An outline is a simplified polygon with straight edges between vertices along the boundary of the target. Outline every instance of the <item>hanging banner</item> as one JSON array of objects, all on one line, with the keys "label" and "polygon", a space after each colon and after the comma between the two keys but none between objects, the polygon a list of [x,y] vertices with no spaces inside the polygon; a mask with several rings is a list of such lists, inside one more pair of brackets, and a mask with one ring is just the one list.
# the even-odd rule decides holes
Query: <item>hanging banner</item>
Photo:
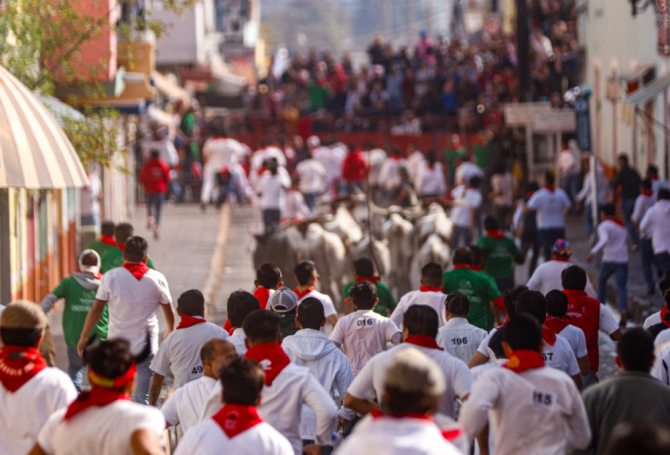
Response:
[{"label": "hanging banner", "polygon": [[591,135],[590,112],[588,97],[582,96],[576,99],[574,111],[575,112],[576,134],[576,138],[580,149],[584,152],[591,152]]},{"label": "hanging banner", "polygon": [[657,49],[659,54],[666,57],[670,56],[670,25],[669,4],[670,0],[656,0],[656,16],[658,39]]}]

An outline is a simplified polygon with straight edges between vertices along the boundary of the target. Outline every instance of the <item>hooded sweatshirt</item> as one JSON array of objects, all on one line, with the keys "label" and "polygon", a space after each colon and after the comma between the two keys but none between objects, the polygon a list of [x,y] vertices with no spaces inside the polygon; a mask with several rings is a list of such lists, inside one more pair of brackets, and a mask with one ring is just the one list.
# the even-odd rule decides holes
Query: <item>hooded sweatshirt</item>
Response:
[{"label": "hooded sweatshirt", "polygon": [[640,231],[650,233],[651,235],[654,252],[654,254],[668,253],[670,249],[670,200],[659,200],[647,211],[640,224]]},{"label": "hooded sweatshirt", "polygon": [[[317,330],[309,329],[299,330],[295,335],[283,339],[282,347],[293,363],[308,368],[310,372],[332,397],[336,389],[339,396],[343,401],[349,386],[353,380],[353,374],[348,359],[325,334]],[[316,414],[308,406],[302,405],[300,431],[302,439],[309,440],[314,440],[316,432]],[[338,413],[339,416],[350,421],[355,415],[353,411],[342,406]]]}]

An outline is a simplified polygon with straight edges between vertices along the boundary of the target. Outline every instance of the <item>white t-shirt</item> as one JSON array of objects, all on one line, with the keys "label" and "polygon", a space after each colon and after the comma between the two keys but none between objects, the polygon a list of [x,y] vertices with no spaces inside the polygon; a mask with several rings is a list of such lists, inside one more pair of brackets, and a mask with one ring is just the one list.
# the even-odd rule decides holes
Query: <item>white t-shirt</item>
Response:
[{"label": "white t-shirt", "polygon": [[290,178],[279,173],[274,175],[266,171],[260,178],[257,185],[257,191],[260,196],[260,206],[264,209],[283,209],[285,206],[285,197],[287,189],[290,188],[291,184]]},{"label": "white t-shirt", "polygon": [[227,138],[212,138],[205,142],[203,149],[203,154],[206,158],[205,166],[216,171],[217,171],[225,165],[232,167],[244,153],[240,143],[233,139]]},{"label": "white t-shirt", "polygon": [[654,325],[659,324],[663,322],[661,318],[661,311],[654,313],[647,317],[644,322],[643,325],[643,329],[646,330],[650,327]]},{"label": "white t-shirt", "polygon": [[423,196],[432,195],[443,196],[446,192],[446,185],[443,168],[441,163],[437,162],[432,169],[425,163],[420,166],[415,181],[415,188],[418,196]]},{"label": "white t-shirt", "polygon": [[[407,159],[407,168],[408,174],[410,178],[415,178],[418,174],[421,168],[425,165],[426,161],[425,156],[419,151],[414,151]],[[441,165],[440,163],[436,163],[436,165]]]},{"label": "white t-shirt", "polygon": [[174,382],[173,386],[175,390],[187,383],[203,376],[203,366],[200,357],[200,351],[203,345],[212,338],[227,339],[230,335],[222,328],[209,322],[205,322],[186,328],[176,329],[162,343],[150,366],[151,370],[164,377],[171,371],[174,377]]},{"label": "white t-shirt", "polygon": [[247,350],[246,343],[246,336],[244,330],[241,328],[236,328],[230,337],[225,340],[229,342],[234,345],[234,346],[239,357],[244,356]]},{"label": "white t-shirt", "polygon": [[[570,262],[554,260],[550,260],[539,265],[534,272],[527,284],[529,290],[540,291],[544,296],[553,290],[563,290],[561,275],[563,271],[574,264]],[[585,291],[589,297],[597,298],[596,292],[587,275],[587,282]]]},{"label": "white t-shirt", "polygon": [[609,220],[604,220],[598,227],[598,232],[599,242],[592,248],[591,253],[595,254],[604,249],[602,261],[610,263],[623,263],[627,264],[629,260],[628,247],[628,236],[627,229],[613,221]]},{"label": "white t-shirt", "polygon": [[401,185],[401,181],[399,171],[400,167],[406,167],[407,163],[405,159],[395,159],[392,157],[387,157],[382,164],[377,181],[382,189],[389,190],[396,189]]},{"label": "white t-shirt", "polygon": [[455,179],[457,185],[468,185],[472,177],[477,176],[483,179],[484,174],[480,167],[472,162],[467,161],[460,164],[457,168],[455,172]]},{"label": "white t-shirt", "polygon": [[565,224],[564,211],[570,208],[572,204],[568,196],[561,188],[557,188],[552,192],[544,187],[533,194],[527,204],[529,208],[537,212],[537,224],[539,229],[564,228]]},{"label": "white t-shirt", "polygon": [[286,158],[282,150],[278,148],[273,146],[268,147],[264,148],[257,151],[254,154],[251,161],[251,165],[253,170],[257,170],[261,168],[264,162],[270,159],[276,159],[279,166],[284,167],[286,166]]},{"label": "white t-shirt", "polygon": [[300,190],[303,194],[316,193],[321,192],[324,187],[327,174],[326,169],[317,161],[313,159],[309,159],[299,163],[296,167],[296,172],[299,176],[300,180]]},{"label": "white t-shirt", "polygon": [[199,422],[199,418],[213,390],[217,383],[216,379],[206,376],[190,382],[175,391],[165,402],[160,409],[163,414],[168,425],[173,426],[180,424],[183,431],[185,433]]},{"label": "white t-shirt", "polygon": [[458,186],[452,190],[451,195],[455,202],[451,210],[450,217],[454,224],[460,227],[465,227],[470,228],[472,224],[471,210],[479,208],[482,203],[482,194],[476,189],[468,189],[464,186]]},{"label": "white t-shirt", "polygon": [[139,281],[125,267],[118,267],[105,273],[96,295],[96,299],[107,301],[109,319],[108,338],[124,337],[129,343],[132,352],[135,356],[143,350],[147,332],[150,331],[152,350],[153,354],[157,352],[159,329],[157,314],[160,305],[172,305],[172,300],[167,281],[161,273],[151,269]]},{"label": "white t-shirt", "polygon": [[[661,345],[658,345],[656,350],[654,364],[651,370],[650,374],[665,384],[670,386],[670,378],[668,371],[670,367],[670,343],[665,343]],[[669,329],[664,332],[670,331]]]},{"label": "white t-shirt", "polygon": [[305,202],[303,194],[300,191],[288,190],[286,194],[286,201],[285,210],[283,216],[287,219],[292,220],[296,219],[303,220],[311,216],[311,213]]},{"label": "white t-shirt", "polygon": [[37,440],[39,432],[51,414],[67,406],[77,398],[77,392],[72,381],[67,374],[55,367],[50,367],[42,370],[13,393],[9,392],[0,383],[0,453],[4,455],[24,455],[30,452]]},{"label": "white t-shirt", "polygon": [[131,438],[134,433],[140,430],[148,430],[154,432],[161,440],[165,426],[165,420],[162,413],[157,409],[153,407],[135,403],[128,400],[118,400],[106,406],[94,406],[87,409],[66,422],[62,422],[67,409],[62,409],[52,415],[39,433],[38,442],[41,448],[49,455],[80,455],[85,454],[110,455],[129,454],[133,453]]},{"label": "white t-shirt", "polygon": [[655,348],[657,348],[662,345],[668,342],[670,342],[670,329],[665,329],[658,333],[654,341]]},{"label": "white t-shirt", "polygon": [[411,291],[401,298],[393,312],[390,318],[398,327],[402,326],[404,314],[412,305],[426,305],[431,307],[436,310],[439,318],[439,327],[446,325],[445,304],[447,295],[442,292],[433,292]]},{"label": "white t-shirt", "polygon": [[437,344],[450,354],[460,359],[466,363],[469,363],[481,343],[488,335],[486,331],[468,323],[467,319],[462,317],[452,317],[444,326],[439,329],[438,334],[436,338]]},{"label": "white t-shirt", "polygon": [[462,398],[469,394],[473,379],[471,372],[463,361],[439,349],[426,348],[408,343],[403,343],[389,350],[372,357],[357,376],[347,392],[354,397],[380,403],[383,395],[387,367],[394,356],[406,349],[415,348],[435,361],[445,375],[446,387],[444,395],[438,406],[438,412],[453,418],[455,416],[454,409],[454,403],[457,398]]},{"label": "white t-shirt", "polygon": [[[312,297],[318,299],[322,303],[324,310],[324,314],[326,318],[332,315],[338,315],[331,298],[327,295],[319,292],[315,290],[313,290],[298,300],[298,307],[304,299]],[[325,333],[325,327],[321,327],[321,331]]]},{"label": "white t-shirt", "polygon": [[645,233],[652,238],[653,249],[655,254],[667,253],[670,249],[670,201],[666,200],[659,200],[650,208],[649,208],[640,223],[640,231]]},{"label": "white t-shirt", "polygon": [[289,441],[269,424],[265,422],[260,423],[230,438],[213,419],[209,419],[196,426],[183,437],[173,455],[208,455],[219,454],[252,455],[294,455],[294,451]]},{"label": "white t-shirt", "polygon": [[[646,196],[641,194],[637,197],[635,202],[634,209],[631,219],[634,223],[639,224],[647,212],[654,204],[656,202],[653,196]],[[640,238],[645,239],[649,239],[652,235],[650,233],[640,230]]]},{"label": "white t-shirt", "polygon": [[584,332],[579,328],[572,325],[567,325],[558,335],[564,338],[569,344],[574,354],[577,359],[587,356],[588,352],[586,344]]},{"label": "white t-shirt", "polygon": [[371,310],[360,310],[340,318],[329,336],[338,348],[340,347],[349,360],[354,376],[358,374],[370,358],[379,353],[384,351],[388,342],[398,345],[402,340],[402,335],[397,325],[391,320],[378,314]]}]

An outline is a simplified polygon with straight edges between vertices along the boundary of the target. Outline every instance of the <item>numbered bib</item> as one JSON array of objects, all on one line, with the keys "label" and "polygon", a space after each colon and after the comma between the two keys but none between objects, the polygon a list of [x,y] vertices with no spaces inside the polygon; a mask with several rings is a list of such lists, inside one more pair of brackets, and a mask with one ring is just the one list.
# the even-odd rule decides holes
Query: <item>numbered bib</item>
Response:
[{"label": "numbered bib", "polygon": [[549,409],[555,405],[555,398],[552,394],[541,391],[535,390],[532,395],[533,406],[537,408]]},{"label": "numbered bib", "polygon": [[467,347],[470,345],[470,340],[466,337],[455,337],[450,339],[450,340],[452,347],[456,348],[460,348]]},{"label": "numbered bib", "polygon": [[202,365],[198,365],[198,366],[192,368],[191,373],[192,375],[196,375],[203,374],[204,370],[203,366]]},{"label": "numbered bib", "polygon": [[375,323],[375,320],[370,318],[361,318],[356,321],[357,328],[359,329],[370,328],[374,327]]}]

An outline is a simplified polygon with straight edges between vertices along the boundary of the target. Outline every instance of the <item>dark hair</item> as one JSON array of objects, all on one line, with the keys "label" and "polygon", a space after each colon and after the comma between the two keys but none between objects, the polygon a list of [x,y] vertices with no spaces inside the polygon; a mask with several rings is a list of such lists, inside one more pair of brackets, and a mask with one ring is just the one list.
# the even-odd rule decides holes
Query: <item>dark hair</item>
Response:
[{"label": "dark hair", "polygon": [[623,422],[616,425],[612,431],[605,455],[628,455],[632,454],[641,455],[666,455],[670,453],[670,430],[656,422],[649,420],[645,420],[634,423],[630,422]]},{"label": "dark hair", "polygon": [[532,181],[527,184],[526,189],[527,192],[535,192],[539,190],[539,186],[537,182],[533,181]]},{"label": "dark hair", "polygon": [[181,315],[194,316],[203,316],[204,312],[205,300],[203,294],[198,289],[192,289],[181,294],[177,302],[179,311]]},{"label": "dark hair", "polygon": [[651,189],[652,187],[652,183],[650,179],[643,179],[641,183],[641,187],[645,189]]},{"label": "dark hair", "polygon": [[498,219],[493,216],[489,215],[485,217],[484,223],[484,227],[486,231],[499,230],[500,226]]},{"label": "dark hair", "polygon": [[476,176],[471,177],[468,182],[466,182],[468,185],[474,188],[479,188],[480,185],[482,180],[478,175],[474,175]]},{"label": "dark hair", "polygon": [[438,287],[442,285],[443,279],[443,270],[442,266],[436,263],[432,262],[423,266],[421,272],[421,276],[425,286],[429,286]]},{"label": "dark hair", "polygon": [[624,161],[627,165],[629,161],[629,160],[627,155],[625,153],[621,153],[618,157],[618,159]]},{"label": "dark hair", "polygon": [[624,332],[619,341],[617,347],[617,354],[625,371],[635,371],[648,373],[651,369],[654,358],[654,341],[652,337],[648,332],[638,326]]},{"label": "dark hair", "polygon": [[516,317],[510,320],[505,326],[503,335],[504,341],[508,343],[513,351],[522,349],[538,351],[542,343],[542,328],[535,318],[529,315],[521,313],[517,313]]},{"label": "dark hair", "polygon": [[606,215],[604,216],[610,217],[615,216],[616,212],[616,206],[613,204],[605,204],[602,208],[602,212]]},{"label": "dark hair", "polygon": [[436,311],[432,307],[425,305],[413,305],[408,308],[403,317],[403,327],[409,331],[410,336],[421,335],[427,335],[432,338],[436,338],[439,327],[439,317]]},{"label": "dark hair", "polygon": [[254,311],[260,309],[260,302],[254,295],[246,291],[239,290],[230,294],[227,301],[227,313],[229,321],[233,327],[241,327],[245,317]]},{"label": "dark hair", "polygon": [[81,261],[82,265],[89,266],[100,266],[99,260],[99,256],[93,252],[91,252],[84,255],[81,259]]},{"label": "dark hair", "polygon": [[295,270],[295,275],[297,280],[300,285],[307,285],[313,278],[314,273],[316,269],[314,262],[309,260],[303,260],[296,265]]},{"label": "dark hair", "polygon": [[115,232],[115,226],[114,222],[110,221],[103,221],[101,225],[101,234],[106,236],[113,237]]},{"label": "dark hair", "polygon": [[504,291],[502,295],[504,305],[506,309],[507,314],[509,318],[513,318],[516,314],[515,306],[518,298],[523,292],[528,291],[528,287],[524,285],[518,285],[513,288]]},{"label": "dark hair", "polygon": [[433,166],[435,164],[437,160],[437,156],[434,150],[431,150],[426,153],[426,161],[427,161],[429,165]]},{"label": "dark hair", "polygon": [[321,301],[313,297],[308,297],[302,301],[298,308],[298,313],[297,318],[303,328],[308,329],[320,330],[322,324],[325,318],[325,312]]},{"label": "dark hair", "polygon": [[262,140],[261,145],[263,147],[267,147],[273,144],[274,142],[275,141],[271,138],[267,137]]},{"label": "dark hair", "polygon": [[647,174],[651,176],[657,176],[658,174],[658,168],[656,165],[650,164],[647,169]]},{"label": "dark hair", "polygon": [[223,391],[222,390],[223,401],[227,404],[235,404],[251,406],[255,406],[257,403],[264,385],[265,377],[265,373],[259,365],[257,361],[249,358],[239,358],[234,360],[227,366],[221,369],[219,373],[219,378],[221,382]]},{"label": "dark hair", "polygon": [[367,281],[363,281],[355,284],[350,288],[349,293],[357,308],[363,310],[368,310],[373,308],[377,299],[377,290],[375,284]]},{"label": "dark hair", "polygon": [[114,235],[117,244],[121,244],[125,243],[127,239],[133,236],[134,230],[133,226],[129,223],[121,223],[115,226]]},{"label": "dark hair", "polygon": [[546,295],[547,305],[547,313],[549,316],[560,317],[564,317],[567,312],[568,306],[568,298],[566,294],[561,291],[557,290],[552,290]]},{"label": "dark hair", "polygon": [[386,386],[384,389],[386,393],[385,399],[381,404],[382,410],[389,415],[405,415],[415,413],[422,415],[427,414],[432,408],[435,402],[434,397],[424,393],[409,393],[394,387]]},{"label": "dark hair", "polygon": [[260,286],[271,289],[275,289],[282,281],[282,274],[280,269],[274,264],[267,263],[262,265],[257,271],[256,276],[257,281]]},{"label": "dark hair", "polygon": [[374,277],[374,266],[371,260],[367,258],[361,258],[353,262],[354,271],[358,277],[365,278]]},{"label": "dark hair", "polygon": [[131,237],[126,240],[125,245],[124,256],[128,262],[140,262],[144,261],[148,254],[148,244],[147,240],[138,236],[134,236],[136,237]]},{"label": "dark hair", "polygon": [[458,291],[454,291],[448,295],[446,302],[446,306],[450,314],[457,316],[465,317],[468,315],[470,308],[470,302],[468,297]]},{"label": "dark hair", "polygon": [[587,282],[587,278],[585,270],[578,266],[574,265],[563,270],[561,274],[562,284],[564,289],[569,290],[576,290],[581,291],[585,290]]},{"label": "dark hair", "polygon": [[247,315],[244,320],[242,326],[246,336],[249,341],[255,344],[261,343],[276,342],[279,340],[280,332],[280,326],[281,316],[273,312],[262,310],[256,310]]},{"label": "dark hair", "polygon": [[454,253],[453,259],[452,261],[454,265],[466,264],[467,265],[472,265],[472,255],[470,249],[467,247],[459,247]]},{"label": "dark hair", "polygon": [[2,343],[6,346],[36,347],[41,335],[42,335],[43,329],[30,329],[8,328],[0,327],[0,336],[2,339]]},{"label": "dark hair", "polygon": [[132,354],[129,342],[122,338],[116,338],[91,345],[86,348],[83,353],[83,360],[95,373],[106,378],[113,379],[121,376],[126,373],[136,359]]},{"label": "dark hair", "polygon": [[662,188],[658,190],[658,194],[657,199],[660,200],[666,200],[670,199],[670,190],[666,188]]},{"label": "dark hair", "polygon": [[515,311],[517,318],[520,313],[526,313],[535,317],[540,324],[543,324],[546,318],[547,301],[544,295],[538,291],[527,290],[519,295],[515,307]]},{"label": "dark hair", "polygon": [[555,182],[555,178],[552,171],[546,171],[544,176],[545,182],[548,185],[553,185]]},{"label": "dark hair", "polygon": [[475,245],[470,245],[468,248],[470,249],[472,265],[477,266],[482,263],[483,259],[482,249],[479,246]]},{"label": "dark hair", "polygon": [[217,342],[226,342],[225,340],[218,338],[214,338],[205,342],[201,348],[200,353],[200,358],[203,365],[206,360],[210,360],[210,361],[214,360],[216,355],[217,349]]},{"label": "dark hair", "polygon": [[156,149],[152,149],[150,152],[150,158],[153,159],[158,159],[160,156],[160,151]]},{"label": "dark hair", "polygon": [[505,327],[500,327],[491,337],[489,341],[488,347],[492,350],[497,359],[501,359],[506,357],[506,355],[502,345],[502,341],[504,341],[505,331]]}]

